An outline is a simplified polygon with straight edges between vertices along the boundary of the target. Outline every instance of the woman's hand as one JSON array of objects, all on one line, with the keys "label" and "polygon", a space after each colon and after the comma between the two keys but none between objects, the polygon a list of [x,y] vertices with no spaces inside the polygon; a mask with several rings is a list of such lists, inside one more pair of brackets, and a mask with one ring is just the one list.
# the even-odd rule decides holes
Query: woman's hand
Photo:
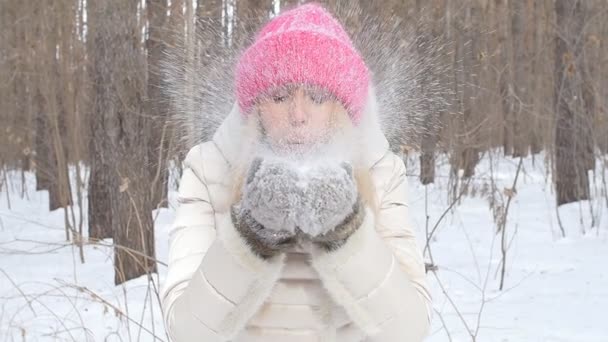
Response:
[{"label": "woman's hand", "polygon": [[294,211],[299,205],[299,197],[296,190],[297,173],[281,163],[264,161],[260,158],[256,158],[252,163],[248,172],[241,201],[232,207],[232,219],[237,230],[246,240],[255,253],[267,259],[278,253],[285,251],[297,243],[297,238],[295,230]]},{"label": "woman's hand", "polygon": [[334,249],[343,244],[346,240],[361,224],[365,213],[362,202],[358,194],[357,186],[353,174],[353,169],[349,164],[344,163],[334,166],[325,166],[310,174],[308,178],[304,196],[302,200],[302,207],[297,211],[297,226],[316,243],[329,250]]},{"label": "woman's hand", "polygon": [[320,235],[311,237],[312,242],[319,246],[327,251],[332,251],[337,249],[342,246],[353,233],[357,231],[362,224],[365,217],[365,209],[359,197],[354,205],[353,205],[351,213],[339,224],[332,229]]},{"label": "woman's hand", "polygon": [[232,207],[231,216],[236,229],[245,240],[254,253],[263,258],[267,259],[287,250],[297,243],[297,237],[295,233],[284,230],[274,230],[266,228],[253,218],[250,211],[237,204]]}]

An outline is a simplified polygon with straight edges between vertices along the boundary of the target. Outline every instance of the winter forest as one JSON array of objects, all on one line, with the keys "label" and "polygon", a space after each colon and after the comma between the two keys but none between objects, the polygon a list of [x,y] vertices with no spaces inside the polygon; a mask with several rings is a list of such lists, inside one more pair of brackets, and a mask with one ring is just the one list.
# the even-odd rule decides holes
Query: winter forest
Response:
[{"label": "winter forest", "polygon": [[[608,303],[608,128],[608,0],[403,0],[361,1],[318,0],[339,18],[372,70],[386,118],[382,123],[393,148],[406,163],[409,186],[409,220],[422,251],[433,298],[433,319],[427,341],[608,341],[608,327],[605,320]],[[175,215],[182,161],[191,146],[208,139],[231,108],[233,62],[263,22],[306,0],[0,0],[0,295],[0,341],[167,341],[159,300],[159,286],[167,272],[168,229]]]}]

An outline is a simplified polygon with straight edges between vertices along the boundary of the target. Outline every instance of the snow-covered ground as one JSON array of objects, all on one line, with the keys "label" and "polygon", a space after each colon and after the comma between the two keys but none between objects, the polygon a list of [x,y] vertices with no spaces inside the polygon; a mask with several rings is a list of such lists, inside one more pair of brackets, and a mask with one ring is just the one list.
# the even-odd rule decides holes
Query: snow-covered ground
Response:
[{"label": "snow-covered ground", "polygon": [[[430,245],[430,251],[438,270],[428,276],[433,290],[435,310],[432,331],[428,341],[471,341],[475,335],[477,341],[608,341],[608,221],[604,196],[596,190],[593,201],[571,204],[556,210],[550,179],[544,169],[542,157],[525,159],[508,213],[506,235],[508,247],[504,290],[499,292],[501,261],[501,234],[497,234],[489,199],[494,193],[496,209],[507,201],[505,188],[511,188],[519,160],[501,159],[492,163],[485,157],[469,187],[469,192],[440,220],[449,205],[447,167],[439,166],[436,184],[424,188],[414,176],[410,178],[410,216],[423,248],[427,229],[431,231],[439,220]],[[10,173],[10,188],[0,190],[0,341],[155,341],[166,341],[157,295],[159,282],[166,273],[166,266],[159,265],[160,276],[141,277],[121,286],[113,286],[112,250],[111,240],[84,246],[85,263],[81,264],[78,248],[65,242],[64,210],[48,211],[48,196],[46,192],[36,192],[33,175],[26,174],[25,190],[20,185],[21,173]],[[162,209],[155,213],[157,258],[163,263],[167,255],[167,228],[174,215],[174,209]],[[592,183],[593,190],[601,188],[601,175],[592,174],[597,181]],[[561,237],[558,213],[567,237]],[[175,192],[171,192],[169,201],[175,205]],[[495,192],[491,191],[491,179],[496,181]],[[411,163],[412,174],[418,169]],[[80,212],[74,208],[75,218]]]},{"label": "snow-covered ground", "polygon": [[[433,288],[435,312],[432,336],[430,341],[470,341],[477,330],[477,341],[608,341],[608,266],[608,221],[605,198],[598,193],[595,200],[559,207],[559,219],[566,232],[566,238],[562,238],[553,190],[538,155],[534,164],[531,158],[524,161],[514,196],[507,217],[506,239],[508,246],[504,290],[499,292],[501,261],[501,235],[497,234],[488,199],[483,190],[489,184],[492,173],[487,160],[478,167],[475,181],[476,195],[466,197],[440,224],[431,243],[433,258],[439,269],[435,275],[428,274]],[[504,188],[512,188],[518,160],[502,159],[493,164],[495,180],[505,202]],[[425,192],[423,186],[412,186],[410,190],[413,222],[423,238],[425,226],[424,210]],[[447,205],[446,194],[435,185],[428,188],[431,229]],[[450,336],[446,334],[441,317],[447,326]],[[596,222],[592,223],[591,206]],[[593,183],[593,189],[601,187]]]}]

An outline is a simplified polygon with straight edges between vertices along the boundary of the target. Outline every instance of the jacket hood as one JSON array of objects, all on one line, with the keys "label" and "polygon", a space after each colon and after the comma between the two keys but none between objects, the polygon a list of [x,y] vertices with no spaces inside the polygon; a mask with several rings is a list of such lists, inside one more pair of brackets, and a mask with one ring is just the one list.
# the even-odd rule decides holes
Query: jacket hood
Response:
[{"label": "jacket hood", "polygon": [[[389,143],[381,128],[378,104],[374,86],[370,83],[367,96],[366,103],[361,116],[361,120],[353,128],[353,136],[348,137],[348,144],[357,144],[354,146],[349,146],[349,150],[356,153],[356,159],[362,166],[371,168],[377,162],[389,151]],[[247,160],[251,157],[251,147],[256,145],[255,137],[250,134],[247,128],[247,121],[253,119],[249,116],[245,116],[240,112],[238,104],[235,101],[229,113],[217,129],[213,135],[212,140],[216,146],[230,165],[235,165],[243,162]]]}]

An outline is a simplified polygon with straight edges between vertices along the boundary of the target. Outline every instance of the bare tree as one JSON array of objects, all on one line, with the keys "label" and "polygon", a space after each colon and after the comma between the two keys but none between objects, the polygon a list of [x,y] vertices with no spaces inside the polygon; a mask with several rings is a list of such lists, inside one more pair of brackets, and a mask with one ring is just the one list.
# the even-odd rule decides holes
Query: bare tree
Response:
[{"label": "bare tree", "polygon": [[251,39],[255,32],[263,21],[267,20],[272,12],[273,4],[273,0],[240,0],[236,2],[236,22],[238,35],[234,37],[234,45],[238,47],[238,46],[244,45],[247,39]]},{"label": "bare tree", "polygon": [[509,93],[508,97],[511,103],[510,108],[508,126],[508,132],[513,138],[513,157],[526,156],[528,151],[527,146],[527,139],[524,138],[528,135],[529,125],[523,125],[527,113],[530,72],[529,63],[531,56],[530,49],[528,45],[529,27],[532,23],[527,17],[528,9],[525,1],[510,1],[511,27],[512,32],[511,37],[512,41],[511,60],[510,64],[513,75],[512,83],[509,88]]},{"label": "bare tree", "polygon": [[[196,36],[203,38],[197,41],[198,45],[198,49],[199,59],[203,66],[208,66],[212,58],[223,57],[218,54],[222,50],[223,38],[225,41],[227,33],[224,27],[223,12],[225,5],[223,0],[200,0],[198,3],[196,17],[197,22],[196,29],[198,33]],[[222,32],[222,34],[217,34],[217,32]]]},{"label": "bare tree", "polygon": [[90,239],[98,239],[111,238],[113,233],[113,225],[111,207],[110,185],[112,176],[110,170],[112,157],[108,141],[105,137],[107,127],[103,113],[107,110],[111,110],[107,106],[113,102],[111,93],[109,72],[112,67],[107,57],[111,52],[104,35],[104,27],[103,16],[96,15],[102,12],[97,1],[87,1],[88,20],[87,24],[88,60],[91,65],[89,78],[92,84],[91,95],[93,109],[89,119],[91,136],[89,142],[90,173],[88,186],[89,200],[88,221],[89,227],[88,234]]},{"label": "bare tree", "polygon": [[[149,191],[150,173],[148,159],[147,146],[150,133],[150,123],[145,114],[144,105],[144,96],[146,89],[145,67],[146,61],[143,43],[137,18],[142,15],[140,6],[135,3],[118,0],[103,0],[95,3],[94,11],[89,14],[96,19],[91,23],[92,40],[94,43],[94,75],[97,111],[94,115],[99,116],[100,120],[94,120],[95,142],[91,158],[103,161],[96,164],[97,170],[91,173],[91,178],[100,177],[92,183],[98,183],[105,191],[109,204],[103,202],[106,217],[111,223],[114,246],[115,283],[118,284],[141,275],[156,271],[154,244],[154,234]],[[101,208],[96,208],[97,214]]]},{"label": "bare tree", "polygon": [[[419,26],[417,35],[419,40],[418,47],[419,53],[425,53],[424,48],[429,45],[431,41],[443,34],[443,26],[439,24],[446,22],[443,19],[447,4],[445,0],[436,0],[428,2],[417,0],[416,5],[417,12],[425,27],[421,28]],[[420,180],[422,184],[426,185],[434,182],[435,176],[435,157],[437,145],[439,137],[433,128],[427,128],[421,142],[420,151]],[[422,81],[421,83],[423,87],[426,83]],[[428,3],[428,7],[424,6]]]},{"label": "bare tree", "polygon": [[163,54],[163,46],[162,42],[165,22],[167,18],[167,5],[165,0],[147,0],[146,5],[148,24],[148,37],[146,41],[147,59],[147,83],[146,112],[151,120],[151,134],[148,146],[148,156],[150,163],[152,180],[151,187],[151,204],[155,207],[168,207],[167,193],[168,173],[169,127],[166,119],[168,110],[166,102],[162,101],[161,78],[159,71],[159,67]]},{"label": "bare tree", "polygon": [[582,90],[583,84],[581,72],[583,67],[582,58],[583,35],[585,6],[585,1],[556,0],[555,6],[557,26],[555,41],[555,105],[556,124],[555,143],[555,163],[554,174],[558,205],[589,198],[589,182],[586,168],[582,162],[581,154],[585,148],[581,144],[581,139],[576,139],[582,131],[580,127],[580,118],[586,116],[583,103]]}]

